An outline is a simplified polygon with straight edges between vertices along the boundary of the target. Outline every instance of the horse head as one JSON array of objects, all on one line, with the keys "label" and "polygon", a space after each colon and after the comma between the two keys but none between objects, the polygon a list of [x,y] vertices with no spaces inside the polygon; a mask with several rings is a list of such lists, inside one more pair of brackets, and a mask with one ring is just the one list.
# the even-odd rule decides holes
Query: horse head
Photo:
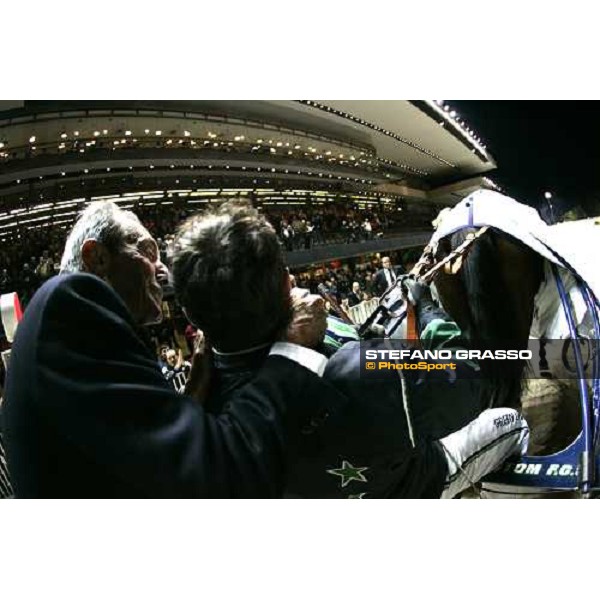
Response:
[{"label": "horse head", "polygon": [[[543,260],[532,250],[505,234],[490,227],[470,248],[457,273],[452,275],[440,270],[436,276],[435,283],[442,304],[451,317],[457,322],[472,349],[484,350],[501,348],[518,350],[527,348],[534,307],[534,298],[543,279]],[[518,407],[525,363],[520,361],[482,360],[481,364],[482,374],[487,383],[485,393],[490,394],[492,406],[505,406]],[[463,243],[472,228],[466,228],[441,239],[437,246],[435,260],[440,261]]]}]

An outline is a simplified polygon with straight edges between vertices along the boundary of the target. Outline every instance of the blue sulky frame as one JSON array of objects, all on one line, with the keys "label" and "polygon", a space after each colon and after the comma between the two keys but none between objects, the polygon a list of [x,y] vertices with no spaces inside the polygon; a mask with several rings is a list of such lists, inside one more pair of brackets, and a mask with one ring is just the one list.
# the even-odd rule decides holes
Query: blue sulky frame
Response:
[{"label": "blue sulky frame", "polygon": [[[487,490],[509,493],[524,493],[555,491],[579,491],[587,498],[600,492],[600,303],[589,286],[569,263],[544,241],[533,236],[537,242],[556,258],[558,263],[570,271],[576,279],[578,289],[592,318],[594,334],[592,342],[592,393],[590,397],[579,343],[573,343],[580,396],[582,427],[576,439],[564,449],[551,455],[539,456],[526,455],[508,460],[500,469],[489,475],[482,482]],[[552,270],[568,325],[570,338],[575,341],[578,337],[573,308],[556,264],[551,262]],[[498,227],[484,218],[475,224],[473,199],[467,199],[462,203],[467,210],[467,224],[453,227],[439,235],[440,239],[467,228]],[[389,336],[406,315],[399,311],[395,325],[385,333]],[[501,232],[510,236],[509,231],[499,228]],[[524,242],[515,236],[515,241]]]},{"label": "blue sulky frame", "polygon": [[[577,276],[578,288],[592,317],[594,333],[592,357],[592,394],[590,398],[579,344],[573,344],[580,396],[581,406],[582,428],[580,433],[570,445],[561,451],[547,456],[525,456],[506,462],[501,469],[485,478],[484,484],[501,485],[503,491],[512,491],[505,487],[528,488],[523,493],[535,491],[580,491],[585,497],[600,491],[600,395],[600,323],[599,314],[600,304],[587,283]],[[556,264],[552,264],[552,269],[568,325],[571,339],[577,339],[577,334],[573,308]]]}]

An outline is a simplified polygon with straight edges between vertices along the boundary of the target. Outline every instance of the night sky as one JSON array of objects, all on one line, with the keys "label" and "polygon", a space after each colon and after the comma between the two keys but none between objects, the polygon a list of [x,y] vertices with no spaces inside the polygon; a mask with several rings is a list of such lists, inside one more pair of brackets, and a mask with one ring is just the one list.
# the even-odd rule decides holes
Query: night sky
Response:
[{"label": "night sky", "polygon": [[579,204],[590,214],[599,214],[600,182],[600,101],[458,101],[448,100],[447,102],[484,141],[496,160],[499,169],[489,175],[502,186],[507,194],[533,206],[542,201],[544,190],[552,191],[555,200],[567,209]]}]

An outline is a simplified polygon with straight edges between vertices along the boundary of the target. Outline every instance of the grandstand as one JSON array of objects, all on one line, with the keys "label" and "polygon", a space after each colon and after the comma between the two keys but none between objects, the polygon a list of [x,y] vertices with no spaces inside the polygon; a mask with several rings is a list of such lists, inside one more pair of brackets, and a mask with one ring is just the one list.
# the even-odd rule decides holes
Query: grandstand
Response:
[{"label": "grandstand", "polygon": [[[484,143],[443,101],[27,101],[1,104],[0,109],[0,254],[0,289],[17,277],[29,285],[39,279],[38,266],[44,262],[46,272],[54,273],[64,236],[80,209],[94,199],[110,199],[137,212],[157,237],[165,236],[189,213],[231,198],[246,198],[270,218],[283,237],[285,224],[294,220],[325,220],[340,235],[315,235],[315,239],[288,247],[288,263],[298,267],[333,260],[420,246],[428,239],[432,219],[442,207],[452,205],[476,188],[495,186],[484,174],[496,166]],[[367,220],[376,228],[372,235],[345,234]]]}]

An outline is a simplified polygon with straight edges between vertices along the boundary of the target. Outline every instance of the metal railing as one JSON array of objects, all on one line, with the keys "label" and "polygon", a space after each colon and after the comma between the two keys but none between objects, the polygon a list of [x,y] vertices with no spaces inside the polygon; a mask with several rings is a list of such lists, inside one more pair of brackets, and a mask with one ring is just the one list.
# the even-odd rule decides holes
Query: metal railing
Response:
[{"label": "metal railing", "polygon": [[364,301],[347,309],[348,314],[352,320],[357,325],[362,325],[376,309],[379,303],[379,298],[375,297],[367,301]]}]

